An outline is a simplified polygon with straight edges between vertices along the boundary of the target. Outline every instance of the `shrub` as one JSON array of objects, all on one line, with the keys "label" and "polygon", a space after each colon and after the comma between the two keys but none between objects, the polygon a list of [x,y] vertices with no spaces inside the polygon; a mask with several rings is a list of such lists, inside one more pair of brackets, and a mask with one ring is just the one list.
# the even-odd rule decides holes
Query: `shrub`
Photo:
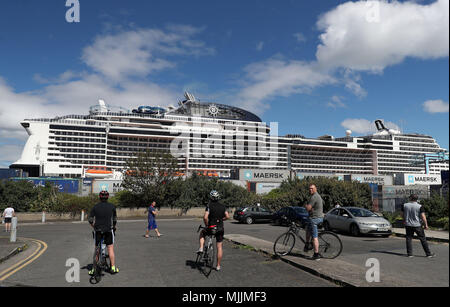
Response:
[{"label": "shrub", "polygon": [[441,228],[448,231],[449,229],[449,217],[444,217],[437,220],[436,221],[435,227]]},{"label": "shrub", "polygon": [[442,222],[441,220],[446,218],[448,222],[449,213],[449,202],[448,198],[443,197],[438,194],[434,194],[428,199],[419,200],[423,206],[425,210],[428,222],[429,225],[433,227],[442,227]]}]

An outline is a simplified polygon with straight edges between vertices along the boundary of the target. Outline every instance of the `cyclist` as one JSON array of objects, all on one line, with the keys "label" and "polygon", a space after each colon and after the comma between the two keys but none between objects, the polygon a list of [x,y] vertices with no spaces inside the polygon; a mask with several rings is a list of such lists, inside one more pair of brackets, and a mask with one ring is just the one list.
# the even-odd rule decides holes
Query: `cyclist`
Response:
[{"label": "cyclist", "polygon": [[[107,191],[101,191],[99,194],[100,202],[94,206],[90,213],[88,220],[90,224],[93,228],[95,232],[95,246],[97,246],[103,236],[104,241],[107,247],[108,253],[111,263],[111,273],[115,274],[119,272],[119,270],[115,265],[114,242],[114,235],[116,228],[117,218],[116,209],[114,205],[108,202],[109,194]],[[94,274],[94,269],[89,272],[90,276]]]},{"label": "cyclist", "polygon": [[[311,249],[314,249],[313,259],[318,261],[321,257],[319,253],[318,229],[318,225],[322,223],[324,215],[323,212],[323,201],[321,197],[317,191],[317,187],[313,184],[309,186],[309,191],[311,196],[308,203],[305,207],[309,213],[309,217],[306,222],[307,223],[306,234],[306,242],[304,249],[305,252]],[[312,235],[313,247],[311,248],[309,244]]]},{"label": "cyclist", "polygon": [[[224,205],[219,202],[220,198],[220,194],[215,190],[210,191],[210,202],[206,208],[205,213],[203,218],[206,228],[216,226],[217,230],[215,236],[216,240],[217,252],[217,263],[216,270],[220,272],[221,266],[221,262],[223,255],[223,245],[222,245],[224,234],[224,228],[223,221],[229,219],[229,215]],[[200,234],[200,247],[197,253],[202,253],[205,241],[206,230],[203,230]]]}]

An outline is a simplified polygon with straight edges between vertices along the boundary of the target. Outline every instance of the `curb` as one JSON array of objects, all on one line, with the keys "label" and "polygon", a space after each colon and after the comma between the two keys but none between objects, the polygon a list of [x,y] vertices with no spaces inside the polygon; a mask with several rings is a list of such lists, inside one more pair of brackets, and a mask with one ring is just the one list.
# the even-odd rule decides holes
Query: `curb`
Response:
[{"label": "curb", "polygon": [[[427,241],[443,243],[449,243],[449,239],[440,238],[434,237],[426,237],[426,239]],[[397,237],[402,237],[402,238],[406,237],[406,235],[402,233],[396,233],[394,232],[391,234]],[[414,234],[413,239],[417,239],[419,238],[415,235]]]},{"label": "curb", "polygon": [[28,244],[23,244],[23,245],[16,248],[12,251],[6,256],[2,258],[0,258],[0,264],[6,261],[12,257],[28,249]]},{"label": "curb", "polygon": [[[334,283],[339,286],[344,287],[358,287],[358,286],[345,281],[340,279],[334,278],[330,276],[324,274],[314,269],[301,264],[295,262],[285,258],[279,257],[273,254],[262,249],[251,246],[252,248],[251,250],[256,252],[260,252],[271,257],[273,259],[279,259],[284,262],[294,266],[300,269],[318,277]],[[244,246],[250,246],[228,238],[223,238],[226,240],[234,244]]]}]

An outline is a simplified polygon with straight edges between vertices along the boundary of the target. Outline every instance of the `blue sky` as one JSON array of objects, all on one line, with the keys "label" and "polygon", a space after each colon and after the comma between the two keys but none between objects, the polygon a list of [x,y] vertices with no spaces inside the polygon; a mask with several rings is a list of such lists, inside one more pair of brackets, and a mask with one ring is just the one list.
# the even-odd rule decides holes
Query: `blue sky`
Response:
[{"label": "blue sky", "polygon": [[25,118],[48,117],[71,114],[86,114],[89,107],[102,97],[110,104],[131,109],[141,105],[175,105],[186,89],[202,100],[240,106],[257,114],[266,122],[279,122],[279,135],[301,134],[307,137],[316,137],[326,134],[344,137],[346,129],[351,129],[354,135],[365,135],[373,132],[375,119],[384,119],[388,126],[407,132],[428,134],[436,138],[441,147],[449,148],[449,17],[448,0],[430,1],[286,1],[251,0],[241,1],[154,1],[80,0],[80,23],[67,23],[65,0],[8,0],[0,2],[0,167],[6,167],[19,158],[27,136],[19,122]]}]

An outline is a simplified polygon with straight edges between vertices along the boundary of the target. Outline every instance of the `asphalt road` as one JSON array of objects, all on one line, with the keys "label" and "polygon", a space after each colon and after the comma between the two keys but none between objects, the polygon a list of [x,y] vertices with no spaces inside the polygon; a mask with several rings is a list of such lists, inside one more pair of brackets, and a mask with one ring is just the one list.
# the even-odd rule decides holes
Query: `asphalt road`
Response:
[{"label": "asphalt road", "polygon": [[[197,227],[201,223],[201,219],[159,219],[158,224],[163,237],[157,239],[154,232],[149,240],[143,237],[146,225],[146,221],[119,221],[116,239],[116,254],[120,273],[114,276],[106,274],[98,286],[131,287],[311,287],[336,286],[327,281],[314,276],[279,260],[275,260],[261,253],[251,251],[244,246],[235,245],[229,242],[224,241],[224,257],[221,271],[212,273],[207,279],[195,266],[195,252],[198,247]],[[18,236],[42,240],[49,246],[43,255],[2,282],[0,286],[55,286],[62,287],[91,286],[87,272],[92,260],[93,244],[91,230],[87,223],[56,223],[43,225],[20,225]],[[363,266],[368,258],[376,258],[380,261],[381,275],[386,274],[425,286],[449,286],[449,244],[437,243],[430,243],[432,251],[438,255],[432,259],[425,258],[419,241],[414,241],[415,258],[405,258],[405,238],[356,237],[340,234],[344,247],[340,260]],[[273,242],[287,228],[268,224],[246,225],[227,220],[225,227],[227,234],[243,234]],[[72,283],[66,282],[66,261],[70,258],[78,259],[80,266],[80,281]]]},{"label": "asphalt road", "polygon": [[[105,274],[100,284],[94,287],[108,286],[113,287],[327,287],[336,285],[293,267],[279,260],[274,260],[267,256],[224,241],[224,256],[221,272],[213,271],[207,279],[195,266],[196,251],[198,247],[198,235],[196,231],[201,219],[181,220],[166,220],[160,219],[158,224],[162,237],[157,239],[154,232],[149,240],[143,237],[146,225],[146,221],[119,221],[115,247],[116,255],[120,273],[116,275]],[[41,240],[48,245],[47,250],[37,259],[0,283],[0,286],[48,286],[63,287],[92,286],[89,281],[88,270],[92,262],[93,242],[90,228],[87,223],[57,223],[42,225],[20,225],[17,236]],[[66,267],[66,261],[70,258],[77,259],[80,265],[80,282],[67,283],[66,272],[73,267]],[[226,228],[235,231],[247,228],[246,225],[236,225],[227,221]],[[253,231],[261,228],[263,232],[270,225],[254,225]]]},{"label": "asphalt road", "polygon": [[[432,252],[436,253],[437,257],[432,259],[426,258],[419,240],[413,240],[413,249],[415,258],[406,258],[406,245],[405,238],[391,236],[387,238],[372,236],[353,237],[344,233],[340,233],[339,235],[343,243],[343,251],[338,260],[340,260],[360,266],[365,267],[366,261],[370,258],[375,258],[379,260],[381,278],[385,274],[416,284],[423,286],[428,286],[449,287],[449,247],[448,243],[439,243],[429,242],[430,248]],[[285,227],[262,224],[245,225],[230,221],[227,225],[227,233],[243,234],[273,242],[274,242],[279,235],[286,231]]]}]

